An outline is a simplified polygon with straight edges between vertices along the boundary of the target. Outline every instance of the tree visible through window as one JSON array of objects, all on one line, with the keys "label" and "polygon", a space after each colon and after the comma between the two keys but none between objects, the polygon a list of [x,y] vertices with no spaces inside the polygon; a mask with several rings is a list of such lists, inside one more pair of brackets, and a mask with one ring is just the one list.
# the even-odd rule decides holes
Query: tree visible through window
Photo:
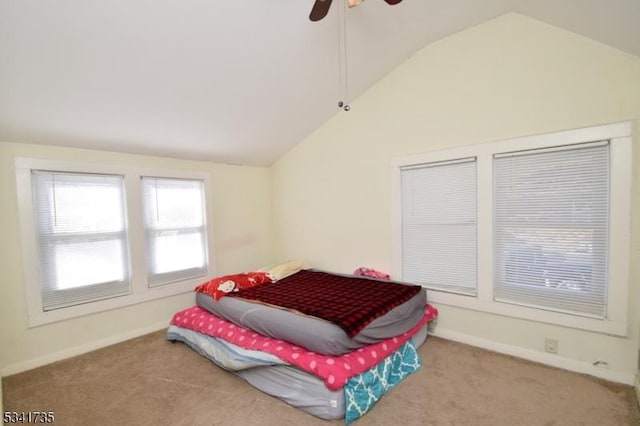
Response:
[{"label": "tree visible through window", "polygon": [[494,161],[495,269],[495,298],[499,301],[523,304],[543,308],[604,317],[606,312],[608,239],[609,179],[609,143],[597,143],[564,148],[560,150],[525,152],[496,155]]}]

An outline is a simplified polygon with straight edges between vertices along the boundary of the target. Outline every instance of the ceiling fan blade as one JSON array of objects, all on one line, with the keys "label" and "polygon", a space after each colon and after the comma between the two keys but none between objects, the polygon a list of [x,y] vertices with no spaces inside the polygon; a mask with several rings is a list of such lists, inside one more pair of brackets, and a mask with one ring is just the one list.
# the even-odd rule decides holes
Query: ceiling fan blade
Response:
[{"label": "ceiling fan blade", "polygon": [[332,0],[316,0],[312,8],[309,18],[312,21],[318,21],[324,18],[327,14],[331,5]]},{"label": "ceiling fan blade", "polygon": [[384,0],[387,4],[391,5],[395,5],[401,2],[403,0]]}]

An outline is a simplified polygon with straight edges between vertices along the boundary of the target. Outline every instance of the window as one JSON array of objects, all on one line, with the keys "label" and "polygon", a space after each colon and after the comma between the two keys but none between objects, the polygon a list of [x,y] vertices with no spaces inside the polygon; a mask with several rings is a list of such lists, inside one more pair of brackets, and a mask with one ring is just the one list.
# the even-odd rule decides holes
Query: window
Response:
[{"label": "window", "polygon": [[[394,235],[394,275],[404,280],[424,285],[432,302],[503,315],[619,335],[627,334],[627,307],[630,254],[631,164],[631,123],[621,123],[427,153],[395,159],[391,163]],[[470,177],[455,176],[445,169],[464,164],[464,158],[473,158],[475,185]],[[475,290],[469,283],[474,275],[477,279]],[[464,181],[468,183],[467,191],[459,191]],[[465,228],[465,234],[456,234],[461,226]]]},{"label": "window", "polygon": [[194,276],[200,276],[206,273],[207,263],[203,181],[194,180],[142,177],[142,189],[144,204],[144,220],[147,248],[149,285],[154,286]]},{"label": "window", "polygon": [[401,167],[402,191],[402,262],[403,279],[414,283],[418,283],[428,288],[473,295],[477,294],[476,263],[476,165],[475,158]]},{"label": "window", "polygon": [[601,318],[606,316],[609,185],[609,144],[601,143],[572,146],[550,151],[542,150],[509,153],[494,156],[494,244],[495,300]]},{"label": "window", "polygon": [[123,177],[110,175],[73,174],[39,171],[32,171],[32,179],[37,240],[41,278],[43,306],[45,311],[72,305],[127,294],[131,291],[128,269],[128,249],[124,202]]},{"label": "window", "polygon": [[126,166],[18,158],[15,162],[27,299],[30,327],[192,291],[209,272],[211,253],[207,245],[211,238],[207,217],[208,174],[176,170],[149,170]]}]

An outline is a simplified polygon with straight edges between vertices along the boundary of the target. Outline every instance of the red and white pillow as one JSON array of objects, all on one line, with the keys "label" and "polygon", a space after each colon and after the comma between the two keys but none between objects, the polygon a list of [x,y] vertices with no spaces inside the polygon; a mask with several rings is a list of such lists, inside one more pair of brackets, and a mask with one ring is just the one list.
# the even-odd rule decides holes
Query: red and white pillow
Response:
[{"label": "red and white pillow", "polygon": [[245,273],[234,274],[217,277],[210,280],[197,286],[194,291],[207,294],[213,297],[216,302],[227,294],[242,289],[250,288],[262,284],[274,281],[273,277],[268,272],[243,272]]}]

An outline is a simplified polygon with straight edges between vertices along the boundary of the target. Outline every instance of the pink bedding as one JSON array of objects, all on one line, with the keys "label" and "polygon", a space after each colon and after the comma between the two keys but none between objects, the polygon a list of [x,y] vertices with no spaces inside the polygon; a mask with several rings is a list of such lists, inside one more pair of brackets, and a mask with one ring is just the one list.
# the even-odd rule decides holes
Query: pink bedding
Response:
[{"label": "pink bedding", "polygon": [[327,387],[332,390],[341,389],[351,377],[364,372],[376,365],[402,345],[425,324],[437,317],[438,311],[433,307],[427,304],[423,318],[418,324],[408,331],[400,335],[354,351],[340,356],[333,356],[317,354],[300,347],[281,340],[272,339],[226,321],[196,306],[186,309],[175,314],[170,324],[222,339],[246,349],[258,350],[270,353],[299,368],[322,379]]}]

